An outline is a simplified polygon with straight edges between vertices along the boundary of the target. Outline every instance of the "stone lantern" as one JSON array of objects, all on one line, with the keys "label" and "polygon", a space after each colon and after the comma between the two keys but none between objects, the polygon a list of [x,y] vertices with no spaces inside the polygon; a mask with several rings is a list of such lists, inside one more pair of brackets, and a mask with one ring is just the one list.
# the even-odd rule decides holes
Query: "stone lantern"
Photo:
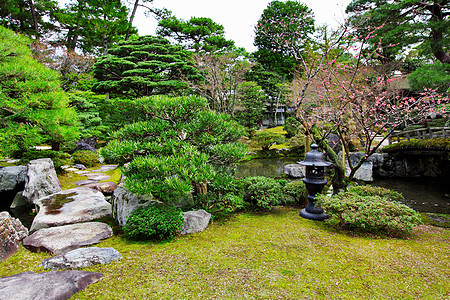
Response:
[{"label": "stone lantern", "polygon": [[315,199],[317,194],[321,192],[327,181],[325,178],[325,173],[326,167],[330,167],[332,163],[326,161],[324,154],[318,151],[318,144],[311,144],[311,151],[305,154],[305,158],[304,161],[299,161],[298,164],[306,167],[306,175],[303,181],[305,184],[308,191],[308,202],[307,207],[301,210],[300,216],[304,218],[314,220],[318,220],[322,221],[328,217],[324,212],[320,205],[315,203]]}]

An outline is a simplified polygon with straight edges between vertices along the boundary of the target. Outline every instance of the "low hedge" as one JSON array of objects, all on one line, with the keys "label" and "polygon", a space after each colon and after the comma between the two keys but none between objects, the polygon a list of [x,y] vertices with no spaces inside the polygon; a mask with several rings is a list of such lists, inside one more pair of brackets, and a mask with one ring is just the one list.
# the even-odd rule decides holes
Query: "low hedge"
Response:
[{"label": "low hedge", "polygon": [[344,192],[328,197],[324,195],[318,195],[317,201],[331,218],[327,222],[335,227],[339,228],[369,232],[380,234],[390,234],[397,235],[411,232],[413,227],[421,224],[421,219],[419,214],[412,209],[393,200],[398,198],[398,193],[381,188],[354,187],[347,192]]}]

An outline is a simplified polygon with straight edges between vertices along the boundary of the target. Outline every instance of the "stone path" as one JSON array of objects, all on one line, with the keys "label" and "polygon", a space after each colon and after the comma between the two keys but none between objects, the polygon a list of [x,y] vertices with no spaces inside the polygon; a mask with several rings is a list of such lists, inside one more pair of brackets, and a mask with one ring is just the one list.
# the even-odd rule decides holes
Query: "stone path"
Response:
[{"label": "stone path", "polygon": [[75,182],[76,185],[79,186],[89,185],[94,183],[98,183],[99,181],[103,181],[107,180],[111,177],[103,173],[112,170],[116,169],[119,165],[103,165],[98,169],[90,171],[88,170],[82,170],[75,168],[69,168],[65,169],[66,171],[73,172],[76,174],[87,177],[87,179]]}]

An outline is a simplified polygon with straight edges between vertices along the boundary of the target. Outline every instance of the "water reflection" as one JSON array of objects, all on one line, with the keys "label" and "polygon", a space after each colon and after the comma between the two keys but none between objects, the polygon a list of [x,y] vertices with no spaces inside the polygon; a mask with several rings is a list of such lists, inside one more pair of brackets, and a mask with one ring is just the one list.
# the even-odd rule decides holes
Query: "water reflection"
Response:
[{"label": "water reflection", "polygon": [[[403,194],[405,199],[403,203],[419,212],[424,212],[446,214],[450,214],[450,182],[449,178],[389,178],[385,179],[379,179],[371,184],[383,187],[397,191]],[[295,163],[299,159],[293,158],[283,158],[257,159],[242,163],[236,168],[236,177],[266,176],[264,177],[277,177],[281,176],[285,165]]]},{"label": "water reflection", "polygon": [[237,166],[235,175],[240,178],[245,177],[261,176],[270,177],[278,177],[283,174],[284,166],[288,164],[294,164],[299,159],[294,157],[289,157],[287,158],[278,158],[256,159],[242,163]]},{"label": "water reflection", "polygon": [[450,183],[448,178],[391,178],[387,179],[380,179],[373,182],[372,185],[384,187],[402,193],[405,199],[403,203],[412,208],[418,211],[432,213],[450,214]]}]

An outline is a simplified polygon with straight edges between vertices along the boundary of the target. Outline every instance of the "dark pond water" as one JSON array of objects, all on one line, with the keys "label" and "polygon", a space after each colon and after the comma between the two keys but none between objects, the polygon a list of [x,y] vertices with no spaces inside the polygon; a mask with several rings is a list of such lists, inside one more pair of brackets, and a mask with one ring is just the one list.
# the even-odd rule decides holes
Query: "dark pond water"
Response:
[{"label": "dark pond water", "polygon": [[270,177],[278,177],[283,174],[284,166],[288,164],[293,164],[297,162],[300,158],[291,157],[286,158],[276,158],[260,159],[256,159],[242,163],[237,166],[235,175],[240,178],[245,177],[261,176]]},{"label": "dark pond water", "polygon": [[[425,212],[446,214],[450,214],[450,178],[391,178],[387,179],[380,179],[370,184],[391,189],[396,191],[402,193],[405,199],[403,203],[408,206],[420,212]],[[298,158],[274,158],[270,159],[257,159],[240,164],[236,170],[236,177],[262,176],[271,177],[280,177],[283,173],[283,169],[286,164],[296,163]]]},{"label": "dark pond water", "polygon": [[450,214],[450,178],[396,178],[394,179],[380,179],[373,182],[372,185],[380,186],[394,190],[403,194],[405,199],[403,203],[412,208],[418,211],[432,213]]}]

